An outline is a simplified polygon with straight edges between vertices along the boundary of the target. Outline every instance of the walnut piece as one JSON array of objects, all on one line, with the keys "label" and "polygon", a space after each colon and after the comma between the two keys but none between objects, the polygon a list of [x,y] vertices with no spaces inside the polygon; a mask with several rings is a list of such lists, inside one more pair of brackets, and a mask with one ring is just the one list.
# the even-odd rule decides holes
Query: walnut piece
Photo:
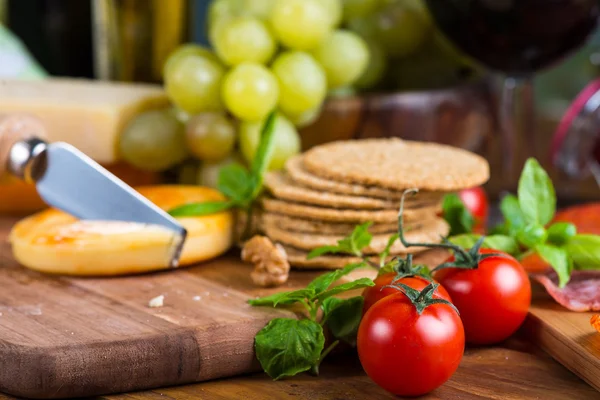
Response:
[{"label": "walnut piece", "polygon": [[263,287],[271,287],[280,285],[284,283],[288,280],[290,267],[286,253],[282,246],[278,244],[273,244],[270,239],[264,236],[256,235],[245,243],[241,253],[241,257],[244,262],[252,263],[255,267],[251,275],[253,282],[257,285]]}]

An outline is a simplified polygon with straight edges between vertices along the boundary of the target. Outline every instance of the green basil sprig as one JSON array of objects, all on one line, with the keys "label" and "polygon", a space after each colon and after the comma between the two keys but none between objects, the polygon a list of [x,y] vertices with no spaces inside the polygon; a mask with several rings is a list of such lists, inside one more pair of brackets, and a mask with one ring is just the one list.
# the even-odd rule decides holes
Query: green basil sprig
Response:
[{"label": "green basil sprig", "polygon": [[475,220],[472,214],[466,207],[458,195],[454,193],[445,196],[443,200],[442,207],[443,218],[446,220],[450,227],[450,235],[457,235],[471,233],[475,224]]},{"label": "green basil sprig", "polygon": [[169,214],[176,217],[184,217],[208,215],[224,211],[228,209],[235,208],[250,210],[253,202],[261,192],[263,184],[263,177],[273,153],[274,147],[274,135],[277,116],[275,110],[267,117],[261,131],[260,142],[250,169],[238,164],[227,165],[220,170],[217,184],[218,190],[226,196],[228,200],[222,201],[194,203],[186,204],[170,210]]},{"label": "green basil sprig", "polygon": [[506,251],[521,258],[536,253],[556,271],[559,281],[559,286],[563,287],[569,282],[571,274],[574,269],[600,269],[600,236],[592,235],[578,235],[575,227],[572,223],[559,222],[549,225],[555,216],[556,210],[556,198],[555,189],[550,178],[546,172],[535,159],[529,158],[526,163],[519,180],[517,196],[507,195],[502,199],[500,208],[504,218],[504,223],[493,229],[494,235],[487,238],[502,237],[504,245],[509,245],[507,237],[513,240],[509,247],[518,244],[516,253],[504,248],[494,247],[502,244],[494,243],[489,246]]},{"label": "green basil sprig", "polygon": [[[255,336],[255,349],[257,357],[264,371],[276,380],[310,370],[313,374],[318,374],[319,365],[327,354],[342,340],[351,344],[355,344],[358,327],[360,323],[364,301],[361,295],[347,299],[340,299],[333,296],[352,290],[374,286],[374,282],[368,278],[363,278],[332,287],[331,286],[335,281],[357,269],[367,267],[365,263],[361,262],[320,276],[311,282],[306,288],[290,292],[279,293],[269,296],[248,301],[254,306],[288,307],[297,304],[303,305],[308,312],[305,319],[275,318]],[[327,326],[336,339],[329,347],[325,348],[323,326]],[[323,311],[319,322],[318,317],[318,310]]]}]

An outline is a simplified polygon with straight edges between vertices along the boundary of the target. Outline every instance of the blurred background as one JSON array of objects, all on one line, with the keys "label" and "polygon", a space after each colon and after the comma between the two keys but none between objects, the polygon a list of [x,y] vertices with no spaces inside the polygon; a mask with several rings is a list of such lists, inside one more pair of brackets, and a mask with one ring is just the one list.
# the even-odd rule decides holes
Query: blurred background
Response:
[{"label": "blurred background", "polygon": [[[561,140],[552,140],[561,120],[580,92],[600,75],[600,37],[597,32],[598,4],[597,0],[485,0],[137,0],[0,0],[0,79],[46,80],[61,77],[163,85],[172,105],[167,117],[179,121],[171,136],[186,135],[186,141],[172,139],[172,154],[187,154],[157,164],[136,154],[136,144],[126,144],[133,130],[145,130],[149,142],[157,125],[143,120],[129,124],[119,147],[123,159],[141,171],[159,172],[163,178],[214,186],[217,168],[235,160],[251,160],[256,146],[259,123],[267,110],[277,103],[284,119],[278,128],[277,160],[272,167],[280,167],[289,156],[322,142],[352,138],[395,136],[409,139],[441,142],[475,151],[490,160],[493,176],[486,188],[493,199],[506,190],[514,190],[525,158],[535,156],[551,174],[562,203],[600,199],[600,190],[593,175],[600,152],[595,150],[600,126],[592,91],[583,101],[585,113],[578,107]],[[280,85],[278,94],[268,87],[276,78]],[[532,80],[533,90],[522,84]]]}]

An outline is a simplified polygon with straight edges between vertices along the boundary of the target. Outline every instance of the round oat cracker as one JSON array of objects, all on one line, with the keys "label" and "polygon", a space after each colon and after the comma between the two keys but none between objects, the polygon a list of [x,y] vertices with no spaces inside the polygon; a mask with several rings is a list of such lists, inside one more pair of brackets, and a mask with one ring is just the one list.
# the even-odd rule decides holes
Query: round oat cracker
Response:
[{"label": "round oat cracker", "polygon": [[299,185],[290,179],[286,174],[278,171],[268,173],[265,177],[264,184],[274,197],[281,199],[307,204],[337,208],[364,209],[397,209],[399,206],[399,201],[388,200],[358,196],[353,196],[322,191],[313,190]]},{"label": "round oat cracker", "polygon": [[454,191],[481,185],[489,179],[489,165],[485,159],[468,151],[441,144],[401,140],[396,138],[370,139],[333,142],[313,148],[303,155],[303,166],[309,172],[323,178],[352,184],[373,185],[393,190],[402,190],[412,188],[436,191]]},{"label": "round oat cracker", "polygon": [[[361,262],[361,258],[341,255],[327,255],[321,256],[308,260],[307,258],[308,252],[284,245],[288,258],[289,263],[296,269],[339,269],[349,264]],[[447,251],[434,249],[436,250],[428,250],[414,255],[413,261],[413,265],[420,264],[424,264],[432,268],[442,263],[447,259],[449,254]],[[378,263],[379,261],[378,257],[371,257],[371,261]],[[392,259],[393,255],[387,258],[387,262]]]},{"label": "round oat cracker", "polygon": [[[367,186],[334,181],[322,178],[307,171],[303,165],[303,155],[297,155],[288,160],[285,166],[286,171],[294,182],[306,187],[316,190],[348,195],[373,197],[382,199],[399,201],[402,197],[402,192],[374,186]],[[421,191],[414,197],[409,197],[405,200],[407,205],[411,202],[434,202],[441,201],[445,193],[432,191]]]},{"label": "round oat cracker", "polygon": [[[309,251],[316,248],[324,246],[334,246],[345,237],[342,235],[322,235],[291,232],[272,225],[267,225],[263,227],[266,234],[271,240],[296,248]],[[449,233],[449,226],[443,219],[438,218],[416,230],[406,232],[404,236],[408,242],[423,243],[440,243],[442,237]],[[362,250],[363,254],[372,255],[379,254],[385,249],[391,234],[378,234],[373,236],[371,244]],[[414,247],[406,248],[398,239],[392,246],[390,250],[391,254],[415,254],[426,249],[423,247]]]},{"label": "round oat cracker", "polygon": [[[398,211],[394,209],[374,210],[364,210],[336,209],[306,205],[268,198],[262,198],[262,205],[265,211],[288,216],[312,219],[333,222],[350,222],[359,223],[363,222],[384,223],[393,223],[397,221]],[[442,208],[438,205],[414,209],[404,209],[404,221],[408,223],[422,220],[431,219],[433,215],[437,214]]]},{"label": "round oat cracker", "polygon": [[[265,212],[262,216],[261,222],[261,226],[275,226],[288,231],[306,233],[315,233],[329,235],[346,235],[352,232],[357,224],[349,223],[329,222],[310,219],[305,219],[286,216],[284,215]],[[392,234],[397,232],[397,222],[385,223],[374,224],[370,226],[369,231],[373,234]],[[405,231],[416,230],[428,221],[419,221],[412,224],[404,226]],[[431,219],[436,218],[434,215]]]}]

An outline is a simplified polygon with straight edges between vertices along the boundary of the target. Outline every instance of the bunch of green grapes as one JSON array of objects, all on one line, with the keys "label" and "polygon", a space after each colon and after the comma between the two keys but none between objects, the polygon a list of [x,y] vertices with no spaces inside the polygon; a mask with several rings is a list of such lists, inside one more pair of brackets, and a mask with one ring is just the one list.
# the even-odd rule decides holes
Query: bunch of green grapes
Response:
[{"label": "bunch of green grapes", "polygon": [[448,86],[458,83],[467,75],[477,71],[477,67],[443,39],[442,35],[435,27],[425,4],[425,0],[344,0],[343,25],[367,41],[372,61],[354,86],[362,90],[377,89],[383,86],[388,89],[409,90],[430,89]]},{"label": "bunch of green grapes", "polygon": [[[194,44],[182,45],[171,54],[164,66],[163,73],[165,89],[175,110],[161,115],[168,116],[173,127],[157,136],[158,126],[151,126],[159,118],[141,116],[124,133],[120,147],[124,158],[141,168],[156,170],[171,168],[189,155],[195,162],[186,161],[180,172],[181,182],[189,182],[197,164],[201,167],[196,173],[199,184],[215,186],[219,167],[235,162],[251,162],[258,146],[260,130],[267,116],[275,110],[279,113],[275,127],[275,149],[269,164],[270,169],[282,168],[287,159],[301,151],[301,143],[298,129],[317,120],[328,93],[353,86],[365,72],[369,63],[370,54],[368,42],[355,32],[340,28],[347,10],[362,8],[345,0],[213,0],[210,6],[207,24],[210,48]],[[139,143],[145,137],[146,144]],[[150,146],[151,150],[140,151]]]}]

